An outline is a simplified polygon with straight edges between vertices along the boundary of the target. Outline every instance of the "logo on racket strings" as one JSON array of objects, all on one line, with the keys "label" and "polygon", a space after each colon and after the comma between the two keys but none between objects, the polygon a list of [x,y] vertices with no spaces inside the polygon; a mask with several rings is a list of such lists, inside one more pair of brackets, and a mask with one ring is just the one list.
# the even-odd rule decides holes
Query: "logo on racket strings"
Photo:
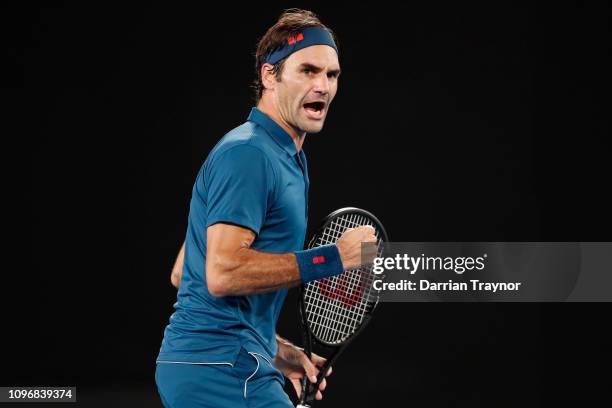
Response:
[{"label": "logo on racket strings", "polygon": [[353,288],[351,295],[348,295],[349,287],[346,274],[342,274],[337,281],[335,286],[333,285],[332,280],[328,278],[318,281],[317,285],[320,292],[324,297],[330,300],[339,299],[342,304],[346,307],[351,307],[358,303],[361,298],[362,292],[362,283],[358,284],[356,288]]}]

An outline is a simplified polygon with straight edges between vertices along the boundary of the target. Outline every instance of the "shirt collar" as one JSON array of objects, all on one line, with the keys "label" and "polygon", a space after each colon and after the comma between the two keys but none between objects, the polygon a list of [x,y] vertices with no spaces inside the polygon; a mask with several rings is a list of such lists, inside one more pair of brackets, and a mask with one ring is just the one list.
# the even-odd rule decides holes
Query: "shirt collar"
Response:
[{"label": "shirt collar", "polygon": [[298,153],[295,143],[291,136],[278,124],[266,114],[257,108],[253,107],[247,119],[247,120],[255,123],[263,127],[276,143],[284,149],[289,155],[293,156]]}]

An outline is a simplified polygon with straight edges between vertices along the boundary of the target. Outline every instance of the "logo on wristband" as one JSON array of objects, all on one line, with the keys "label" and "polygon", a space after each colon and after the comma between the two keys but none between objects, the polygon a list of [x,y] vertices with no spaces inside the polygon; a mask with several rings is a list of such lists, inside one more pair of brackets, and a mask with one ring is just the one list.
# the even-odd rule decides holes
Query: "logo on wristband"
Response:
[{"label": "logo on wristband", "polygon": [[324,263],[325,263],[325,257],[323,256],[316,256],[312,258],[312,260],[313,264]]}]

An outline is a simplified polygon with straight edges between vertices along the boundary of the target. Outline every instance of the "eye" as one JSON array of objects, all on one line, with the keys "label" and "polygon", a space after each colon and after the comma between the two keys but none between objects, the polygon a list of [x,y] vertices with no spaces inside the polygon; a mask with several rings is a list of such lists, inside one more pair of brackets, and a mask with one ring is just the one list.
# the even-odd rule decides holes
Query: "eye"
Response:
[{"label": "eye", "polygon": [[304,73],[308,74],[312,73],[312,70],[308,68],[305,68],[301,71]]},{"label": "eye", "polygon": [[328,73],[327,76],[329,78],[338,78],[338,75],[340,74],[336,73]]}]

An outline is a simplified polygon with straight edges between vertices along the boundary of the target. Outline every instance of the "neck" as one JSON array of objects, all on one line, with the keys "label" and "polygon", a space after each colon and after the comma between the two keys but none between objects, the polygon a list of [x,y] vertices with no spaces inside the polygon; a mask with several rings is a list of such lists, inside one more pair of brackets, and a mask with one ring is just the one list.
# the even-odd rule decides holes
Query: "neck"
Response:
[{"label": "neck", "polygon": [[298,151],[300,151],[305,140],[306,132],[300,131],[296,129],[281,118],[279,114],[277,109],[268,102],[264,101],[264,98],[261,98],[257,105],[258,109],[267,115],[286,131],[290,135],[294,142]]}]

